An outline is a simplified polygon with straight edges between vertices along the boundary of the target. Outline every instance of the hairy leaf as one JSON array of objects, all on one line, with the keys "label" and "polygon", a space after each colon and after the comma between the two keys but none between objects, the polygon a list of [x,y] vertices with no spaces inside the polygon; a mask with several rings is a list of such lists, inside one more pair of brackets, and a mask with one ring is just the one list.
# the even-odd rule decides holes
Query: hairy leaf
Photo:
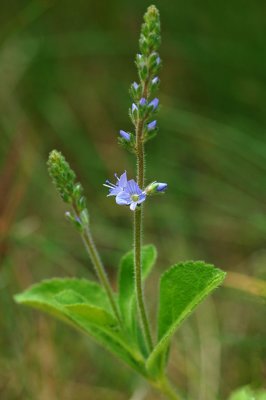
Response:
[{"label": "hairy leaf", "polygon": [[266,391],[264,390],[259,390],[255,391],[252,389],[248,387],[244,387],[235,391],[230,395],[229,400],[266,400]]},{"label": "hairy leaf", "polygon": [[92,336],[96,341],[115,354],[135,369],[144,374],[144,364],[142,358],[139,353],[130,342],[128,342],[119,328],[117,321],[111,311],[106,294],[98,284],[82,279],[51,279],[34,285],[24,292],[15,296],[16,302],[36,308],[46,312],[70,324],[76,328]]},{"label": "hairy leaf", "polygon": [[170,340],[177,328],[181,323],[206,296],[214,289],[221,284],[225,276],[224,272],[212,266],[200,261],[196,262],[191,261],[177,264],[164,273],[161,279],[160,286],[159,314],[158,317],[158,342],[150,356],[147,362],[148,369],[152,370],[160,365],[164,365],[164,360]]},{"label": "hairy leaf", "polygon": [[[124,255],[121,261],[119,269],[119,289],[118,300],[122,316],[124,320],[127,327],[131,328],[135,302],[136,298],[135,296],[134,273],[134,255],[133,250]],[[155,263],[157,257],[157,253],[156,248],[152,245],[147,245],[142,247],[142,276],[143,280],[146,279]]]}]

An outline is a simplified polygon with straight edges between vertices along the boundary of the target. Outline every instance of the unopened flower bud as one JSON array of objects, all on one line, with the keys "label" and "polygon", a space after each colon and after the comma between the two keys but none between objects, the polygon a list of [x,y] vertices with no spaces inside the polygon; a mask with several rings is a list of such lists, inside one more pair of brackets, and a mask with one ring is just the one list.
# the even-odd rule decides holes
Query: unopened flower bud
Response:
[{"label": "unopened flower bud", "polygon": [[144,106],[147,104],[147,100],[146,99],[142,97],[139,102],[139,105],[143,107]]},{"label": "unopened flower bud", "polygon": [[120,130],[120,133],[121,137],[127,141],[130,141],[130,134],[122,130]]},{"label": "unopened flower bud", "polygon": [[74,171],[70,167],[70,166],[63,156],[59,151],[54,150],[50,153],[47,164],[48,166],[48,171],[51,177],[53,182],[61,197],[66,203],[71,203],[74,194],[75,184],[75,179],[76,177]]},{"label": "unopened flower bud", "polygon": [[84,227],[85,226],[89,224],[89,215],[87,210],[85,207],[85,210],[84,208],[80,214],[80,219]]},{"label": "unopened flower bud", "polygon": [[146,187],[145,192],[148,195],[153,195],[159,193],[164,193],[164,192],[167,188],[168,184],[167,183],[163,183],[155,181],[154,181]]},{"label": "unopened flower bud", "polygon": [[147,124],[147,127],[148,131],[154,130],[156,128],[157,122],[156,120],[153,121]]},{"label": "unopened flower bud", "polygon": [[74,216],[71,212],[67,211],[65,214],[66,219],[76,228],[80,231],[83,229],[82,223],[80,219],[79,218]]},{"label": "unopened flower bud", "polygon": [[78,184],[75,184],[73,192],[73,195],[76,200],[80,198],[83,192],[83,188],[81,184],[80,183],[76,183]]},{"label": "unopened flower bud", "polygon": [[158,98],[154,98],[149,104],[149,107],[153,108],[153,110],[156,110],[157,109],[159,104],[159,100]]},{"label": "unopened flower bud", "polygon": [[138,108],[134,102],[132,105],[132,112],[133,114],[137,112],[138,110]]}]

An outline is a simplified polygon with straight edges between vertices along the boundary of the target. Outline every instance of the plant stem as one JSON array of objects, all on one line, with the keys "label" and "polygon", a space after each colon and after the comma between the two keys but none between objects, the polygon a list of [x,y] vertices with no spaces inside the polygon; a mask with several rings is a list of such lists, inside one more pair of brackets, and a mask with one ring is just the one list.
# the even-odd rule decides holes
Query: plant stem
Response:
[{"label": "plant stem", "polygon": [[[146,311],[143,292],[142,281],[142,259],[141,255],[142,241],[143,208],[142,204],[134,213],[134,252],[135,274],[135,286],[137,302],[139,312],[146,342],[149,352],[152,351],[153,346],[149,323]],[[136,144],[137,166],[137,183],[142,190],[144,186],[144,153],[143,132],[143,128],[144,120],[140,119],[137,124],[136,129]]]},{"label": "plant stem", "polygon": [[141,255],[141,239],[142,233],[141,235],[142,215],[142,209],[134,211],[134,242],[135,274],[135,285],[137,301],[140,316],[144,332],[146,343],[148,347],[149,352],[152,351],[153,345],[150,331],[148,318],[146,312],[143,293],[142,282],[142,273],[141,266],[142,268]]},{"label": "plant stem", "polygon": [[[110,302],[111,306],[116,317],[120,325],[122,326],[122,323],[118,309],[111,286],[106,273],[102,262],[100,256],[94,243],[92,235],[90,230],[88,226],[81,232],[81,237],[83,241],[85,247],[89,255],[97,276],[100,282],[104,288],[106,292]],[[73,205],[74,212],[77,217],[79,216],[78,209]]]},{"label": "plant stem", "polygon": [[159,391],[165,395],[168,399],[173,400],[181,400],[179,396],[177,394],[175,390],[172,386],[167,377],[166,376],[159,382],[158,386],[156,386]]}]

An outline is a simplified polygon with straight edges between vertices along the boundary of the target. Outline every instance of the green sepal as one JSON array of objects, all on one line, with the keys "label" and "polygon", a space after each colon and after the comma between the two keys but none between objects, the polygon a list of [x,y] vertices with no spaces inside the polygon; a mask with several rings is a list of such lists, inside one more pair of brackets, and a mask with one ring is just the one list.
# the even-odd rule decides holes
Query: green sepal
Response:
[{"label": "green sepal", "polygon": [[217,287],[221,284],[225,277],[225,272],[201,261],[190,261],[182,263],[176,264],[162,275],[160,283],[160,292],[158,322],[158,339],[157,343],[149,357],[146,365],[149,372],[157,375],[165,368],[166,357],[171,339],[177,329],[180,325],[191,313],[200,302],[205,298]]}]

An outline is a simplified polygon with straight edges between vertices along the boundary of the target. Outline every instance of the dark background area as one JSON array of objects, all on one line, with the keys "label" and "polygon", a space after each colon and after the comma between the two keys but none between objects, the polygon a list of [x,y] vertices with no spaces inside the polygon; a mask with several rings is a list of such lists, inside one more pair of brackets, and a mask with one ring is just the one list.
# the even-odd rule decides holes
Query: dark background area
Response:
[{"label": "dark background area", "polygon": [[[87,338],[51,318],[14,304],[12,296],[34,282],[53,276],[73,276],[93,278],[94,274],[78,236],[64,218],[65,207],[58,197],[47,173],[46,162],[49,151],[55,148],[63,152],[85,187],[95,239],[114,285],[119,260],[132,244],[131,214],[127,208],[117,206],[112,199],[106,197],[105,180],[125,170],[134,177],[134,157],[116,145],[119,129],[130,130],[128,86],[137,78],[134,62],[142,17],[150,1],[40,1],[10,0],[0,5],[0,303],[0,398],[4,400],[156,399],[157,394],[151,391],[138,376]],[[229,272],[227,284],[206,301],[181,328],[175,338],[169,372],[176,385],[192,400],[226,399],[231,391],[242,385],[264,386],[266,377],[265,302],[257,294],[265,292],[266,234],[266,149],[265,128],[266,76],[265,25],[266,5],[264,1],[165,1],[154,1],[161,13],[162,33],[161,55],[163,63],[159,96],[162,105],[158,120],[160,128],[158,136],[147,145],[147,179],[169,182],[168,193],[163,197],[151,199],[145,210],[145,242],[157,244],[159,256],[156,268],[147,285],[148,302],[155,315],[156,296],[159,274],[175,262],[188,259],[203,259]],[[234,286],[245,290],[228,289],[234,276]]]}]

